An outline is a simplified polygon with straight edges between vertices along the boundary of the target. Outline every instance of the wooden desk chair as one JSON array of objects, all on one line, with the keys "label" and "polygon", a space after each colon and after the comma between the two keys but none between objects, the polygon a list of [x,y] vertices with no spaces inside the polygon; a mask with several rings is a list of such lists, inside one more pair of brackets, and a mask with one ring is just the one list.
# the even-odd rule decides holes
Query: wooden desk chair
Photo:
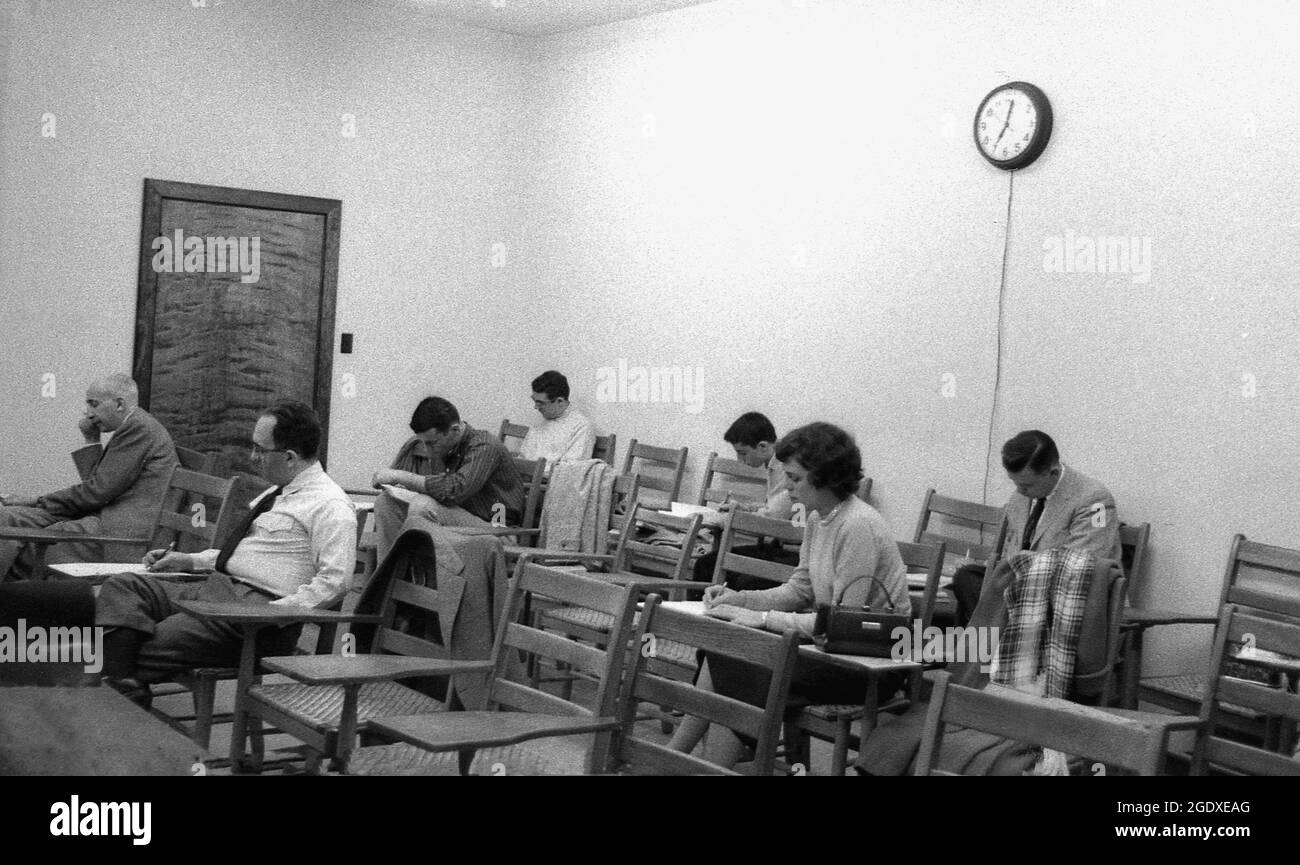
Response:
[{"label": "wooden desk chair", "polygon": [[1119,679],[1117,685],[1116,702],[1128,708],[1136,709],[1141,660],[1135,653],[1129,635],[1133,627],[1127,622],[1128,612],[1139,592],[1138,588],[1145,573],[1146,551],[1150,541],[1150,523],[1130,524],[1121,523],[1119,530],[1121,549],[1121,562],[1127,581],[1127,588],[1120,620],[1117,647],[1119,655],[1114,661]]},{"label": "wooden desk chair", "polygon": [[649,445],[632,438],[626,453],[621,473],[626,475],[636,473],[641,475],[641,499],[666,509],[671,502],[679,500],[680,489],[685,471],[688,449],[684,447],[677,449]]},{"label": "wooden desk chair", "polygon": [[763,505],[766,501],[766,487],[767,475],[765,469],[752,467],[738,460],[719,457],[717,452],[710,452],[700,488],[695,504],[702,506],[715,506],[733,500],[748,504]]},{"label": "wooden desk chair", "polygon": [[[371,665],[386,672],[359,679],[348,677],[347,655],[323,654],[299,658],[295,671],[310,670],[318,684],[255,684],[251,649],[245,640],[246,658],[240,669],[230,760],[235,767],[260,770],[260,761],[247,762],[244,750],[245,729],[259,729],[264,721],[296,738],[307,746],[309,771],[318,771],[322,759],[333,758],[345,766],[358,730],[377,717],[442,711],[456,702],[454,682],[447,682],[445,694],[440,700],[398,683],[398,679],[482,672],[486,665],[481,662],[452,662],[449,654],[453,631],[465,585],[463,576],[437,574],[433,541],[425,531],[404,531],[372,579],[353,614],[277,607],[283,623],[353,624],[352,636],[357,654],[371,653]],[[248,605],[192,603],[181,603],[184,609],[205,618],[250,624]],[[262,667],[277,672],[294,658],[263,658]]]},{"label": "wooden desk chair", "polygon": [[614,433],[606,435],[597,435],[595,439],[591,456],[592,458],[602,460],[612,467],[615,453],[617,437]]},{"label": "wooden desk chair", "polygon": [[[365,747],[355,752],[347,770],[353,774],[465,774],[473,764],[482,774],[587,774],[602,771],[608,758],[610,736],[618,727],[617,704],[637,607],[635,591],[578,574],[537,565],[525,554],[517,566],[497,633],[490,667],[492,676],[484,705],[473,711],[376,719],[370,726],[372,734],[396,739],[402,744]],[[521,615],[530,596],[608,616],[613,623],[607,649],[601,650],[528,625]],[[566,664],[597,682],[594,704],[589,708],[542,691],[521,675],[520,657],[535,665],[543,659]],[[344,659],[359,677],[374,665],[368,657]],[[278,666],[282,672],[297,676],[304,659],[293,659]],[[581,737],[544,745],[533,740],[553,737]],[[445,759],[457,753],[460,760]]]},{"label": "wooden desk chair", "polygon": [[[1300,776],[1300,760],[1292,755],[1293,734],[1300,717],[1300,696],[1295,691],[1296,658],[1300,658],[1300,597],[1291,597],[1274,608],[1289,612],[1286,618],[1267,617],[1249,608],[1233,604],[1224,605],[1216,630],[1215,647],[1200,712],[1201,730],[1194,749],[1191,770],[1194,775],[1206,774],[1211,770],[1236,774]],[[1275,727],[1288,728],[1291,735],[1279,736],[1275,742],[1285,750],[1279,754],[1276,749],[1235,741],[1230,724],[1225,731],[1223,720],[1243,709],[1268,717]],[[1281,674],[1266,682],[1251,681],[1233,674],[1244,663],[1258,664]],[[1243,646],[1239,653],[1232,651],[1235,646]]]},{"label": "wooden desk chair", "polygon": [[[150,549],[163,549],[174,543],[176,550],[184,552],[202,551],[214,547],[217,536],[224,537],[238,519],[237,504],[230,494],[238,479],[221,479],[179,467],[174,470],[163,498],[153,532],[149,538],[138,542],[142,555]],[[114,574],[122,572],[126,563],[94,562],[49,564],[48,570],[62,576],[82,579],[97,585]],[[139,566],[138,560],[131,566]]]},{"label": "wooden desk chair", "polygon": [[[587,567],[609,568],[607,572],[591,574],[594,578],[633,588],[641,594],[656,592],[682,598],[689,591],[702,591],[706,586],[691,579],[691,549],[700,530],[701,518],[698,513],[685,518],[662,513],[645,504],[635,504],[629,519],[625,522],[614,554],[582,554],[562,553],[532,555],[532,560],[542,563],[559,560]],[[601,612],[579,607],[560,606],[550,608],[542,607],[534,611],[536,626],[541,629],[558,631],[571,638],[583,640],[599,645],[607,645],[614,622],[611,617]],[[657,529],[680,533],[683,541],[680,546],[661,546],[636,539],[638,523]],[[560,668],[557,679],[565,683],[563,693],[567,700],[571,692],[572,676]],[[534,667],[534,684],[543,682],[540,669]]]},{"label": "wooden desk chair", "polygon": [[[1288,615],[1288,599],[1300,598],[1300,551],[1250,541],[1240,533],[1233,538],[1221,592],[1220,609],[1228,603],[1267,616]],[[1193,674],[1141,678],[1138,690],[1138,700],[1169,708],[1181,714],[1198,714],[1208,686],[1205,674]],[[1133,607],[1125,611],[1126,637],[1132,641],[1128,656],[1135,659],[1134,670],[1139,669],[1144,634],[1151,627],[1189,624],[1218,625],[1219,617],[1176,612],[1161,609]],[[1229,702],[1220,705],[1219,730],[1229,730],[1246,739],[1261,742],[1269,749],[1279,744],[1272,739],[1278,731],[1269,727],[1267,716],[1256,710]]]},{"label": "wooden desk chair", "polygon": [[[926,491],[913,539],[914,543],[944,543],[948,559],[945,563],[944,572],[950,575],[965,560],[985,564],[989,573],[1000,558],[1008,529],[1005,513],[1002,508],[945,496],[937,493],[933,487]],[[956,621],[956,599],[947,588],[940,591],[935,612],[943,621]]]},{"label": "wooden desk chair", "polygon": [[669,641],[753,664],[770,671],[770,682],[765,707],[759,708],[700,688],[690,682],[677,681],[654,674],[647,663],[653,652],[637,651],[621,697],[622,729],[615,741],[610,767],[613,772],[632,775],[699,774],[733,775],[738,772],[675,750],[638,734],[639,705],[644,702],[687,713],[757,740],[750,773],[757,776],[773,775],[782,719],[796,658],[797,639],[793,630],[781,636],[661,606],[657,594],[646,600],[633,646],[646,646]]},{"label": "wooden desk chair", "polygon": [[[804,529],[788,521],[775,519],[748,512],[738,511],[729,514],[724,525],[711,585],[724,585],[728,573],[757,577],[779,583],[787,581],[795,566],[740,554],[735,550],[759,543],[765,539],[780,543],[785,547],[796,549],[801,545]],[[680,680],[693,681],[698,670],[697,653],[693,647],[665,639],[657,641],[655,654],[646,661],[651,672]]]},{"label": "wooden desk chair", "polygon": [[[788,743],[795,761],[810,766],[810,737],[832,742],[831,774],[838,777],[843,775],[847,767],[847,756],[849,749],[858,747],[860,739],[852,727],[864,718],[865,704],[816,704],[805,707],[792,716],[786,727]],[[899,541],[897,545],[908,573],[925,573],[924,581],[918,589],[909,588],[915,620],[919,621],[922,633],[931,626],[945,554],[945,544],[917,544]],[[907,696],[894,699],[880,707],[878,711],[897,712],[905,711],[920,695],[922,679],[919,671],[911,676]]]},{"label": "wooden desk chair", "polygon": [[935,684],[931,695],[915,775],[952,774],[938,769],[946,724],[950,724],[1048,748],[1140,775],[1158,775],[1163,770],[1170,727],[1146,725],[1139,720],[1058,699],[1032,696],[1012,689],[991,685],[983,689],[967,688],[952,682],[947,672],[932,673]]},{"label": "wooden desk chair", "polygon": [[530,431],[530,426],[512,423],[509,419],[504,419],[499,430],[499,440],[513,453],[518,453],[524,439]]},{"label": "wooden desk chair", "polygon": [[214,454],[209,454],[176,445],[175,449],[180,467],[187,470],[210,475],[215,474],[218,456]]}]

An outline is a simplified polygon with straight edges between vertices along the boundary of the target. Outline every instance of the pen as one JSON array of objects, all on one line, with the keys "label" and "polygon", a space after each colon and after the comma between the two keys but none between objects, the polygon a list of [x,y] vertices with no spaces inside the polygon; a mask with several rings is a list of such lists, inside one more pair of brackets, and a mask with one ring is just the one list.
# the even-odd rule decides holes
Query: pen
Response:
[{"label": "pen", "polygon": [[175,550],[176,540],[172,541],[163,552],[163,553],[154,563],[150,565],[150,569],[154,571],[156,564],[169,554]]}]

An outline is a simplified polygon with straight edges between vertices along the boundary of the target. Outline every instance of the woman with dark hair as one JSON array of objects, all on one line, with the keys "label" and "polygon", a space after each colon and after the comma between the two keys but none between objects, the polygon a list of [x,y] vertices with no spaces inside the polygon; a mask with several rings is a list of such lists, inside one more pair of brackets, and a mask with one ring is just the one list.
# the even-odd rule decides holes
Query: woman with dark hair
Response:
[{"label": "woman with dark hair", "polygon": [[[821,421],[791,431],[776,445],[776,457],[782,462],[791,501],[807,515],[798,567],[785,584],[766,590],[737,591],[713,585],[704,594],[709,615],[779,633],[793,628],[811,639],[818,604],[862,604],[908,617],[911,613],[905,568],[891,530],[881,514],[854,494],[862,477],[861,454],[853,440],[843,429]],[[866,675],[799,660],[790,692],[792,706],[813,703],[860,703],[866,692]],[[768,683],[760,668],[724,657],[708,656],[701,668],[700,685],[759,706],[765,702]],[[683,751],[692,750],[708,725],[699,718],[686,718],[669,745]],[[730,735],[728,745],[713,758],[725,764],[734,762],[740,752],[738,739]],[[898,682],[885,679],[880,690],[883,699],[891,696]]]}]

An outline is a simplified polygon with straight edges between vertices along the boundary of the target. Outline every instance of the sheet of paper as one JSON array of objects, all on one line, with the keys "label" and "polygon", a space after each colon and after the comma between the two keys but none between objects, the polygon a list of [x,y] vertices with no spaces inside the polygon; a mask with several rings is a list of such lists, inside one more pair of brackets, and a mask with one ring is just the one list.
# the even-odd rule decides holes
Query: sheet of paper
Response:
[{"label": "sheet of paper", "polygon": [[403,487],[387,484],[381,486],[382,488],[395,498],[408,504],[412,503],[416,498],[418,494]]}]

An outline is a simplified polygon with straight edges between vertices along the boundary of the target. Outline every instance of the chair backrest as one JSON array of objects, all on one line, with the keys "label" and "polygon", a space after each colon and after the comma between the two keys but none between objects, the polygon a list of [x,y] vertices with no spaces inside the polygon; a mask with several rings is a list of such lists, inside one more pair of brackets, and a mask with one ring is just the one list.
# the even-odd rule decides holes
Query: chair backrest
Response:
[{"label": "chair backrest", "polygon": [[151,541],[152,549],[165,548],[174,543],[179,552],[195,552],[213,548],[220,529],[228,529],[240,506],[230,495],[235,483],[234,479],[224,479],[178,467],[173,472],[162,502]]},{"label": "chair backrest", "polygon": [[215,471],[218,455],[205,453],[176,445],[175,449],[180,467],[192,471],[210,475],[215,474]]},{"label": "chair backrest", "polygon": [[[683,517],[661,512],[651,506],[637,502],[629,518],[624,522],[611,567],[616,571],[626,571],[664,576],[676,580],[690,580],[692,555],[703,522],[700,514]],[[646,540],[638,540],[638,523],[654,531],[662,530],[672,535],[673,543],[651,543],[655,539],[653,535]]]},{"label": "chair backrest", "polygon": [[531,460],[515,456],[513,460],[524,489],[524,504],[519,527],[531,529],[538,526],[540,518],[540,505],[545,485],[546,460],[542,458]]},{"label": "chair backrest", "polygon": [[924,572],[926,575],[923,587],[918,591],[913,590],[913,618],[921,621],[922,632],[931,625],[945,554],[945,546],[943,542],[933,543],[913,543],[898,541],[897,546],[903,562],[909,573]]},{"label": "chair backrest", "polygon": [[991,569],[1000,553],[1007,533],[1006,517],[1002,508],[972,502],[940,495],[932,488],[928,488],[924,499],[913,542],[918,543],[944,542],[949,557],[966,557],[978,563],[988,562]]},{"label": "chair backrest", "polygon": [[531,430],[529,426],[513,423],[508,419],[503,419],[499,432],[499,439],[513,454],[518,452],[523,440]]},{"label": "chair backrest", "polygon": [[[376,615],[382,620],[376,625],[357,625],[352,628],[358,653],[395,654],[449,660],[453,628],[465,589],[465,577],[447,572],[438,577],[434,541],[426,531],[410,528],[398,537],[390,553],[378,567],[356,605],[357,613]],[[447,693],[446,702],[451,703],[452,694]]]},{"label": "chair backrest", "polygon": [[752,545],[758,540],[769,537],[789,548],[799,548],[803,539],[804,529],[786,520],[781,520],[746,512],[732,512],[725,521],[712,581],[715,585],[722,585],[728,572],[779,582],[787,580],[794,569],[793,565],[742,555],[735,552],[737,547]]},{"label": "chair backrest", "polygon": [[1287,609],[1287,603],[1300,595],[1300,550],[1281,547],[1250,541],[1242,534],[1237,534],[1233,540],[1219,606],[1229,603],[1258,610],[1271,611],[1281,605],[1281,609]]},{"label": "chair backrest", "polygon": [[738,460],[720,457],[716,452],[710,452],[699,492],[695,503],[700,506],[725,503],[729,498],[747,503],[765,504],[767,475],[765,469],[752,467]]},{"label": "chair backrest", "polygon": [[621,474],[641,474],[639,497],[666,508],[669,502],[679,500],[680,489],[685,470],[688,451],[686,447],[675,449],[645,444],[632,439],[629,443]]},{"label": "chair backrest", "polygon": [[[526,552],[517,563],[495,638],[493,653],[494,665],[486,707],[539,714],[585,717],[616,717],[627,651],[635,626],[638,593],[601,580],[533,563]],[[529,597],[547,599],[569,607],[588,609],[610,616],[613,621],[606,649],[599,649],[556,632],[538,629],[521,614]],[[530,682],[525,667],[544,661],[565,664],[575,674],[595,680],[596,692],[587,706],[542,690]],[[610,734],[598,734],[588,760],[587,773],[602,771],[608,759]]]},{"label": "chair backrest", "polygon": [[[792,629],[781,636],[661,606],[657,595],[651,595],[645,602],[633,644],[635,650],[631,674],[626,676],[622,701],[622,728],[616,744],[613,766],[616,771],[638,775],[681,774],[737,774],[731,770],[642,737],[637,730],[638,703],[647,702],[704,719],[756,739],[752,774],[772,776],[789,686],[796,660],[797,636]],[[746,662],[771,672],[765,707],[752,706],[691,684],[655,675],[648,665],[656,644],[666,640]]]},{"label": "chair backrest", "polygon": [[615,453],[617,438],[616,434],[610,434],[606,435],[599,435],[595,437],[591,456],[592,458],[601,460],[612,466]]},{"label": "chair backrest", "polygon": [[873,485],[873,479],[870,477],[864,477],[860,482],[857,492],[858,497],[865,502],[870,503],[870,496]]},{"label": "chair backrest", "polygon": [[1142,775],[1157,775],[1163,765],[1167,737],[1161,728],[1063,700],[1030,695],[1012,689],[991,685],[982,690],[964,687],[951,681],[947,672],[936,673],[916,766],[916,775],[951,774],[937,769],[946,725],[951,724],[1062,752]]},{"label": "chair backrest", "polygon": [[[1201,729],[1193,753],[1192,774],[1204,774],[1211,768],[1252,775],[1300,775],[1300,760],[1289,753],[1282,754],[1221,736],[1218,725],[1221,709],[1226,704],[1262,713],[1268,718],[1284,719],[1293,730],[1300,719],[1300,696],[1285,686],[1288,671],[1294,677],[1300,652],[1300,597],[1294,597],[1273,612],[1291,614],[1281,618],[1265,617],[1253,610],[1233,604],[1225,604],[1221,610],[1206,691],[1200,711]],[[1273,669],[1276,684],[1253,681],[1232,675],[1231,666],[1244,663]]]},{"label": "chair backrest", "polygon": [[1130,605],[1136,596],[1140,579],[1143,572],[1150,532],[1150,523],[1130,524],[1121,523],[1119,529],[1122,565],[1128,582],[1127,589],[1127,597]]}]

